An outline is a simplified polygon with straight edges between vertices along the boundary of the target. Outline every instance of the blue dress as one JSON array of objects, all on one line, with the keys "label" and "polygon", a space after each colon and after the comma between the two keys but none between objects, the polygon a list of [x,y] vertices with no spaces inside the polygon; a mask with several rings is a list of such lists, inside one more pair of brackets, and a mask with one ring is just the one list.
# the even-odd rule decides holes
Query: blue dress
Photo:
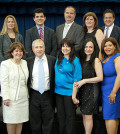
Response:
[{"label": "blue dress", "polygon": [[110,104],[109,102],[109,98],[108,97],[113,89],[116,77],[117,76],[114,64],[114,59],[119,56],[120,56],[120,53],[118,53],[110,57],[109,61],[108,61],[104,63],[102,63],[103,68],[103,72],[104,78],[101,86],[102,94],[102,100],[103,114],[103,118],[106,120],[111,119],[115,119],[120,118],[120,88],[118,91],[116,95],[116,99],[114,104]]}]

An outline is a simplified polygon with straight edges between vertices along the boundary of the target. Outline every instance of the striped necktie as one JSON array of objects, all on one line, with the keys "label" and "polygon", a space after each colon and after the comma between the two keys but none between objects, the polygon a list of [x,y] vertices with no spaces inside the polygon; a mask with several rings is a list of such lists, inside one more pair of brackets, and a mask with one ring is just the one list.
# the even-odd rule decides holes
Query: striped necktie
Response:
[{"label": "striped necktie", "polygon": [[44,38],[42,28],[39,28],[40,32],[40,38],[44,43]]}]

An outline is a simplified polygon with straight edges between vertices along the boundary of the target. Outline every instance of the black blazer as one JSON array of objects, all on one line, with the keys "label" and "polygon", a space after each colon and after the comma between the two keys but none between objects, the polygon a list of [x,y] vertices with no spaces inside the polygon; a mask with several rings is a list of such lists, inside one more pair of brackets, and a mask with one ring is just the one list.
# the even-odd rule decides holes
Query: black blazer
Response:
[{"label": "black blazer", "polygon": [[[50,83],[50,93],[53,94],[54,94],[55,82],[55,73],[54,69],[56,58],[52,56],[48,55],[46,55],[48,62],[49,71]],[[29,94],[31,94],[30,90],[31,88],[30,89],[31,84],[32,74],[33,68],[35,57],[30,57],[32,58],[27,59],[27,63],[29,72],[28,84]]]},{"label": "black blazer", "polygon": [[[44,39],[45,49],[45,53],[49,55],[56,56],[57,48],[57,42],[55,32],[51,29],[45,26],[44,27]],[[32,28],[27,30],[26,32],[25,41],[25,46],[26,50],[28,53],[28,57],[30,57],[34,56],[34,54],[32,50],[32,42],[37,39],[40,39],[40,37],[36,26],[32,27]]]},{"label": "black blazer", "polygon": [[[115,38],[118,42],[118,43],[120,47],[120,27],[119,27],[115,25],[114,26],[110,36],[111,37]],[[103,25],[102,30],[104,33],[105,26],[104,27]]]}]

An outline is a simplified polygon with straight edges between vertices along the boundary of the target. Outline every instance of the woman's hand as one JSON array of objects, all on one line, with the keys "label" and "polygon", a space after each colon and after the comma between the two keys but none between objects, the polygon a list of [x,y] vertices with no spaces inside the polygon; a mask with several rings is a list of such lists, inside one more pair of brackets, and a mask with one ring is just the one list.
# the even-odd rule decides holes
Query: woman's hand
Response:
[{"label": "woman's hand", "polygon": [[79,88],[86,83],[84,78],[83,80],[82,80],[78,82],[77,83],[77,88]]},{"label": "woman's hand", "polygon": [[72,96],[73,103],[75,104],[79,104],[79,100],[77,98],[73,98]]},{"label": "woman's hand", "polygon": [[9,106],[10,106],[10,100],[8,99],[9,100],[4,100],[3,104],[4,102],[4,105]]},{"label": "woman's hand", "polygon": [[109,97],[109,101],[111,104],[115,103],[116,93],[112,92],[111,93],[108,97]]}]

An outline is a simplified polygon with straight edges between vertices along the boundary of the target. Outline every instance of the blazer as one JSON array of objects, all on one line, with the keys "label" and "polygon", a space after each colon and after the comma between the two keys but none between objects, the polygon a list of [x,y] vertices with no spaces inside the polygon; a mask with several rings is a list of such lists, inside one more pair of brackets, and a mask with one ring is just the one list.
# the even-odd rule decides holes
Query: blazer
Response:
[{"label": "blazer", "polygon": [[[67,37],[71,38],[74,42],[75,44],[75,50],[77,50],[77,51],[81,49],[82,45],[81,42],[84,37],[84,32],[82,26],[79,25],[74,22],[73,23],[70,28],[66,36]],[[57,41],[58,44],[59,46],[63,38],[63,32],[65,24],[63,24],[61,25],[56,28],[56,31]]]},{"label": "blazer", "polygon": [[[45,49],[45,53],[49,55],[56,56],[57,49],[57,45],[56,36],[53,30],[45,26],[44,27],[44,39]],[[32,42],[37,39],[40,39],[40,35],[39,34],[36,26],[32,27],[32,28],[27,30],[26,32],[25,41],[25,47],[27,52],[28,52],[27,56],[28,58],[34,56],[34,54],[32,50]]]},{"label": "blazer", "polygon": [[[115,25],[114,25],[113,29],[111,33],[110,37],[114,37],[118,42],[118,43],[120,47],[120,27],[119,27]],[[104,32],[105,26],[103,26],[102,28],[103,34]]]},{"label": "blazer", "polygon": [[[55,81],[55,74],[54,67],[56,59],[55,57],[48,55],[50,56],[46,55],[48,62],[49,71],[50,85],[50,93],[53,94],[54,93]],[[32,58],[27,59],[27,63],[29,72],[28,87],[30,96],[31,94],[30,89],[31,91],[31,86],[32,74],[33,68],[35,57],[30,57]]]},{"label": "blazer", "polygon": [[[12,63],[11,59],[7,59],[9,60],[2,61],[1,66],[1,95],[2,93],[3,100],[7,100],[8,99],[13,100],[13,101],[18,99],[18,96],[20,88],[19,83],[20,85],[19,81],[20,83],[20,78],[17,66],[13,65],[16,63]],[[25,76],[26,81],[24,82],[27,84],[28,76],[29,75],[28,72],[27,63],[26,61],[21,59],[21,69],[22,69]],[[28,92],[27,85],[26,85],[25,89],[26,87],[27,96],[28,94]]]},{"label": "blazer", "polygon": [[[7,51],[9,48],[11,44],[12,43],[8,34],[3,34],[5,35],[0,35],[0,63],[4,60],[5,60],[9,58],[7,52]],[[21,34],[17,33],[15,33],[15,42],[21,42],[23,45],[23,39]]]}]

